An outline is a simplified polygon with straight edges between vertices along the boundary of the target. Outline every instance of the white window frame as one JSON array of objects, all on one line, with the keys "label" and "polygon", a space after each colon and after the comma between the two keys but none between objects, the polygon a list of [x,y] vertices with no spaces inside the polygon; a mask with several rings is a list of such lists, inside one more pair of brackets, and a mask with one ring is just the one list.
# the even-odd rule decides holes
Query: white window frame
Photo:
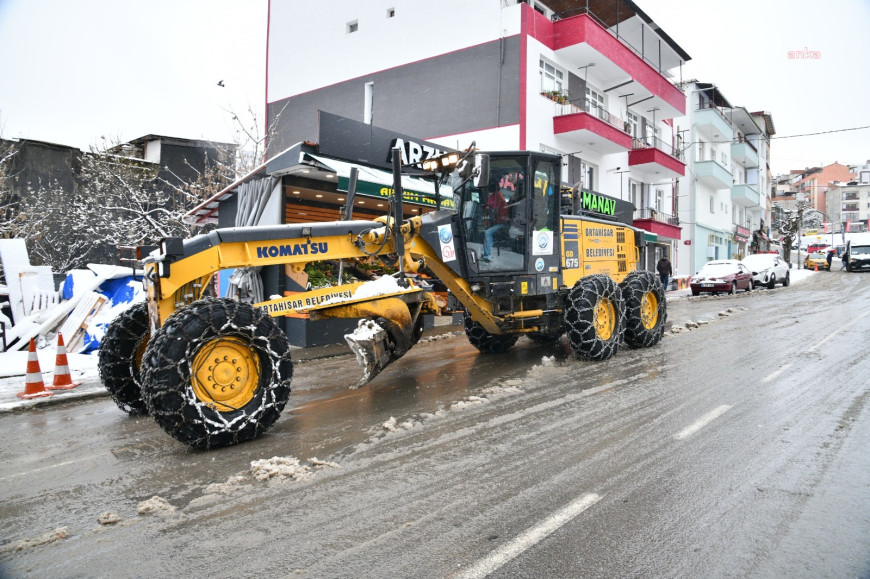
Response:
[{"label": "white window frame", "polygon": [[585,97],[589,104],[590,109],[589,112],[593,114],[598,118],[602,118],[607,110],[607,104],[606,95],[591,87],[587,84],[585,88]]},{"label": "white window frame", "polygon": [[627,109],[626,112],[626,116],[630,129],[630,136],[634,138],[639,138],[640,122],[640,116]]},{"label": "white window frame", "polygon": [[557,91],[561,93],[564,88],[564,72],[559,67],[541,58],[539,60],[539,67],[541,83],[541,92]]}]

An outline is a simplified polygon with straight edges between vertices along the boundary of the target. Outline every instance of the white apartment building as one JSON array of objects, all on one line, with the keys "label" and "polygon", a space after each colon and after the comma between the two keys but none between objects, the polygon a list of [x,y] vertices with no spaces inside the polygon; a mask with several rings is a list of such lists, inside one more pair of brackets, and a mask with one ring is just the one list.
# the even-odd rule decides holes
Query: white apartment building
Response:
[{"label": "white apartment building", "polygon": [[826,211],[829,230],[834,233],[857,232],[863,232],[870,231],[870,163],[853,168],[857,176],[857,180],[846,183],[834,183],[830,185],[826,198]]},{"label": "white apartment building", "polygon": [[675,267],[678,275],[692,275],[708,260],[740,258],[754,251],[768,249],[771,179],[769,164],[769,138],[775,131],[770,113],[749,113],[745,108],[732,106],[716,85],[689,80],[683,86],[688,99],[688,110],[686,116],[673,120],[685,142],[686,175],[680,179],[679,190],[684,197],[679,206],[679,216],[684,234],[684,242],[680,244]]},{"label": "white apartment building", "polygon": [[[632,0],[444,0],[436,5],[407,0],[328,0],[312,5],[292,0],[270,0],[267,63],[268,117],[279,127],[271,148],[275,152],[301,141],[318,142],[318,114],[325,112],[460,150],[474,142],[482,150],[539,150],[562,155],[562,184],[581,187],[635,204],[635,225],[646,230],[653,249],[645,257],[649,269],[662,254],[671,254],[684,237],[678,218],[677,181],[686,171],[673,119],[686,115],[686,96],[672,81],[690,57]],[[376,151],[372,156],[386,156],[388,151]],[[730,212],[722,221],[731,223]]]}]

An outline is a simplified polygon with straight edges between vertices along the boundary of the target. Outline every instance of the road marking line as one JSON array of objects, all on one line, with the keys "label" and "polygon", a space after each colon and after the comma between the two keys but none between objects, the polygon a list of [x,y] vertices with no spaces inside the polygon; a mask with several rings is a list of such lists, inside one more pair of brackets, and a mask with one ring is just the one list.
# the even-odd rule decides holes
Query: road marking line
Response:
[{"label": "road marking line", "polygon": [[781,374],[791,366],[791,364],[786,364],[764,378],[762,379],[762,383],[766,383],[772,380]]},{"label": "road marking line", "polygon": [[595,504],[601,497],[592,493],[586,493],[575,500],[557,512],[549,516],[537,525],[529,529],[502,547],[476,563],[459,575],[463,579],[474,579],[484,577],[495,571],[529,548],[533,546],[573,519],[588,508]]},{"label": "road marking line", "polygon": [[673,437],[679,440],[684,439],[692,435],[733,407],[730,405],[721,405],[704,415],[692,424],[681,431]]},{"label": "road marking line", "polygon": [[868,312],[839,328],[812,346],[807,350],[811,352],[815,350],[819,347],[833,338],[837,334],[843,331],[850,326],[856,323],[868,315],[870,315],[870,312]]}]

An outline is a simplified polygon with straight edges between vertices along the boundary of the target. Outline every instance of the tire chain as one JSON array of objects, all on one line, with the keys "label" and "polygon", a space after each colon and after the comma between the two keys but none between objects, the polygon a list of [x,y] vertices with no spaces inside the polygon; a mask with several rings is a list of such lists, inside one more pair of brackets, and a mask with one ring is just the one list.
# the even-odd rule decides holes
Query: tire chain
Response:
[{"label": "tire chain", "polygon": [[135,357],[137,347],[142,339],[148,339],[149,329],[147,303],[143,302],[134,305],[117,316],[108,327],[100,345],[98,367],[101,380],[118,407],[130,415],[146,415],[148,411],[142,396],[141,382],[142,378]]},{"label": "tire chain", "polygon": [[[651,272],[642,270],[636,270],[628,274],[620,285],[623,297],[625,301],[626,323],[624,338],[627,345],[632,348],[644,348],[653,346],[660,341],[664,332],[667,316],[667,312],[664,291],[659,278]],[[658,302],[657,313],[657,323],[654,328],[648,329],[644,327],[640,311],[643,297],[648,292],[653,292]]]},{"label": "tire chain", "polygon": [[490,333],[477,322],[473,321],[470,316],[466,313],[464,320],[464,327],[466,335],[470,343],[482,353],[493,354],[498,354],[503,353],[509,349],[518,341],[518,335],[495,335]]},{"label": "tire chain", "polygon": [[[593,274],[580,279],[569,293],[565,311],[565,325],[570,344],[575,354],[582,358],[597,360],[605,360],[616,354],[623,334],[625,321],[625,310],[619,286],[606,274]],[[611,338],[605,341],[597,337],[595,325],[595,307],[601,297],[608,299],[613,303],[617,320]]]},{"label": "tire chain", "polygon": [[[209,448],[232,445],[258,437],[272,426],[280,415],[288,399],[293,371],[288,339],[285,334],[265,311],[246,304],[219,298],[206,298],[188,306],[169,317],[151,341],[142,362],[144,377],[143,397],[148,409],[160,426],[176,439],[196,448]],[[212,404],[198,400],[191,386],[191,365],[200,347],[212,339],[233,336],[251,346],[260,357],[260,383],[252,400],[242,408],[227,412],[220,412]]]}]

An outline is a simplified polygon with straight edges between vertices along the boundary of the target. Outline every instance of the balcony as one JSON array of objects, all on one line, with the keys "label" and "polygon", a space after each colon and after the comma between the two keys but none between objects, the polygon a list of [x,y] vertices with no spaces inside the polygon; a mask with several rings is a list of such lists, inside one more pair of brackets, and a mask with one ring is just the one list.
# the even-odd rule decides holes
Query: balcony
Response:
[{"label": "balcony", "polygon": [[718,189],[731,188],[733,181],[732,175],[730,171],[715,161],[699,161],[695,163],[694,168],[695,177],[697,181],[713,189]]},{"label": "balcony", "polygon": [[[523,28],[534,38],[556,52],[562,60],[580,65],[594,64],[596,77],[607,87],[620,88],[617,94],[631,95],[631,102],[642,102],[650,108],[658,108],[660,118],[673,118],[683,116],[686,110],[686,98],[683,92],[674,85],[664,76],[663,71],[679,66],[681,60],[667,44],[648,45],[649,51],[635,49],[620,31],[606,28],[591,15],[586,13],[567,17],[553,22],[530,8],[523,10]],[[652,66],[648,61],[653,54],[664,57],[658,67]],[[653,33],[647,31],[651,40],[660,38]]]},{"label": "balcony", "polygon": [[747,168],[755,168],[759,167],[759,157],[756,148],[748,141],[744,139],[731,144],[731,153],[732,159]]},{"label": "balcony", "polygon": [[634,212],[633,226],[656,234],[660,236],[678,240],[681,239],[681,229],[678,218],[651,208],[642,208]]},{"label": "balcony", "polygon": [[732,141],[733,129],[724,116],[717,107],[697,108],[694,115],[694,125],[698,133],[709,140],[716,141]]},{"label": "balcony", "polygon": [[859,204],[857,203],[845,203],[842,207],[842,211],[859,211]]},{"label": "balcony", "polygon": [[628,164],[632,169],[639,169],[638,173],[641,178],[646,181],[668,178],[678,178],[685,175],[685,164],[683,160],[683,152],[674,148],[671,144],[656,138],[648,138],[644,139],[634,138],[632,142],[632,149],[629,153]]},{"label": "balcony", "polygon": [[855,201],[859,200],[859,196],[858,192],[845,192],[843,195],[843,200],[846,201]]},{"label": "balcony", "polygon": [[760,205],[760,197],[758,192],[751,185],[745,184],[738,185],[733,185],[731,191],[731,196],[733,203],[746,207],[756,207]]},{"label": "balcony", "polygon": [[625,125],[623,121],[602,108],[584,98],[575,100],[564,104],[556,104],[556,115],[553,119],[554,127],[554,134],[566,137],[577,143],[579,149],[585,146],[593,147],[595,151],[604,154],[622,152],[631,149],[631,138],[625,130]]}]

